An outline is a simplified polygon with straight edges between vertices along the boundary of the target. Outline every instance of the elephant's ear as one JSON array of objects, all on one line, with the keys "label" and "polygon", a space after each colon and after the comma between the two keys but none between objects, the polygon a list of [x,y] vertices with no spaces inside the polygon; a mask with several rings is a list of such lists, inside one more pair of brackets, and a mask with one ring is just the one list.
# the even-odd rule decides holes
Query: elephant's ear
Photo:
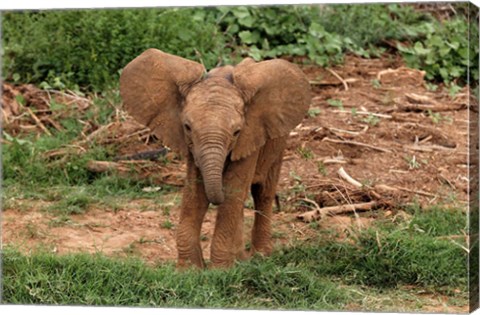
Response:
[{"label": "elephant's ear", "polygon": [[234,83],[241,92],[246,104],[245,124],[241,132],[236,145],[232,152],[231,159],[236,160],[246,157],[264,145],[267,140],[287,136],[293,128],[301,122],[310,105],[311,99],[311,91],[309,83],[302,71],[295,65],[286,61],[278,59],[255,63],[248,58],[235,67],[233,75]]},{"label": "elephant's ear", "polygon": [[123,70],[120,79],[120,93],[123,100],[124,107],[129,114],[140,123],[148,127],[163,143],[182,155],[187,153],[180,116],[182,110],[181,105],[183,96],[192,84],[200,80],[205,71],[204,67],[200,64],[180,57],[168,54],[156,49],[148,49],[129,63]]}]

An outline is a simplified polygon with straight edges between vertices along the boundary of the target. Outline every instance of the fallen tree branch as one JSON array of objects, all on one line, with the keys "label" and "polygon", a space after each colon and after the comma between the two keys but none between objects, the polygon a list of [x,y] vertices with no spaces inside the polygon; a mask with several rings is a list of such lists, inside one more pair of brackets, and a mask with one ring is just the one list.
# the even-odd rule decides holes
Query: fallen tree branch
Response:
[{"label": "fallen tree branch", "polygon": [[119,176],[126,178],[131,178],[136,180],[148,178],[154,183],[159,184],[167,184],[177,186],[183,186],[184,171],[180,170],[173,170],[166,167],[160,166],[154,162],[141,160],[134,161],[130,160],[117,162],[105,161],[100,161],[90,160],[87,164],[87,169],[93,172],[99,173],[106,172],[114,172]]},{"label": "fallen tree branch", "polygon": [[337,140],[326,137],[321,140],[324,141],[341,144],[346,144],[364,147],[374,150],[386,153],[392,153],[392,151],[388,149],[383,148],[376,146],[369,145],[367,144],[354,141],[344,140]]},{"label": "fallen tree branch", "polygon": [[364,203],[352,204],[343,205],[320,208],[316,202],[307,198],[302,198],[303,201],[310,203],[314,205],[315,209],[311,211],[308,211],[297,216],[297,218],[305,222],[311,222],[315,220],[319,220],[328,215],[331,216],[340,214],[348,212],[363,211],[367,211],[373,209],[377,205],[377,201],[372,201]]},{"label": "fallen tree branch", "polygon": [[334,133],[342,133],[354,136],[357,136],[366,131],[364,130],[359,132],[347,130],[335,128],[333,127],[328,127],[326,128]]},{"label": "fallen tree branch", "polygon": [[377,189],[389,191],[393,191],[394,192],[399,190],[402,191],[413,193],[429,197],[438,197],[436,196],[438,195],[427,192],[419,190],[414,190],[402,187],[398,187],[396,186],[392,187],[387,185],[381,184],[379,185],[375,185],[375,187],[373,188]]},{"label": "fallen tree branch", "polygon": [[414,72],[420,74],[421,78],[422,78],[425,76],[426,72],[421,70],[406,68],[408,67],[398,67],[400,68],[393,69],[389,68],[384,70],[379,71],[377,74],[377,80],[381,81],[381,77],[386,74],[396,73],[401,72],[411,73]]},{"label": "fallen tree branch", "polygon": [[[323,80],[321,81],[315,80],[311,80],[310,79],[309,84],[313,85],[326,86],[331,86],[341,85],[344,83],[340,82],[327,81]],[[343,80],[345,81],[343,82],[350,83],[354,83],[359,81],[358,79],[354,78],[348,78]]]},{"label": "fallen tree branch", "polygon": [[50,136],[52,135],[50,132],[41,121],[29,107],[25,107],[30,116],[31,116],[37,125],[38,126],[48,135]]},{"label": "fallen tree branch", "polygon": [[[373,116],[381,118],[391,119],[392,117],[391,115],[376,113],[364,111],[355,111],[355,114],[358,115],[362,115]],[[342,110],[334,110],[331,112],[340,113],[348,113],[352,114],[352,111]]]},{"label": "fallen tree branch", "polygon": [[361,183],[354,179],[349,175],[346,172],[343,168],[344,167],[340,167],[340,168],[337,172],[340,177],[345,180],[349,183],[358,188],[361,188],[363,185]]},{"label": "fallen tree branch", "polygon": [[409,150],[425,152],[441,151],[452,152],[456,151],[456,149],[443,146],[439,145],[404,145],[403,148]]},{"label": "fallen tree branch", "polygon": [[434,112],[453,111],[460,110],[466,107],[463,105],[459,105],[453,106],[442,104],[402,104],[398,102],[397,103],[398,107],[400,110],[407,111],[413,111],[422,112],[422,111],[426,112],[430,111]]},{"label": "fallen tree branch", "polygon": [[348,85],[344,79],[337,73],[333,70],[329,68],[326,68],[327,72],[328,71],[338,79],[343,85],[345,89],[345,91],[348,91]]},{"label": "fallen tree branch", "polygon": [[342,159],[332,159],[326,158],[328,159],[319,160],[324,164],[347,164],[348,162],[346,160]]},{"label": "fallen tree branch", "polygon": [[164,147],[163,148],[155,150],[145,151],[134,154],[127,155],[121,156],[114,158],[114,161],[129,160],[157,160],[160,158],[159,157],[163,156],[168,153],[168,149]]}]

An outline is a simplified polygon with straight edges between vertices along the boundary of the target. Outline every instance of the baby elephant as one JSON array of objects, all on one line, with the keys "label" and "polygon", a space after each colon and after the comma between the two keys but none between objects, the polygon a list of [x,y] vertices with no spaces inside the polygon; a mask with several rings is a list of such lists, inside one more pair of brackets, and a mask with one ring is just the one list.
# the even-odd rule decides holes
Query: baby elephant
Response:
[{"label": "baby elephant", "polygon": [[[311,99],[309,82],[298,67],[284,60],[273,60],[256,62],[248,57],[236,66],[226,66],[214,69],[206,74],[203,65],[154,49],[148,49],[132,61],[124,68],[120,78],[120,91],[126,111],[138,121],[146,126],[166,145],[186,158],[187,172],[176,239],[178,252],[178,268],[192,266],[205,267],[200,241],[201,225],[210,202],[218,206],[214,233],[211,246],[211,264],[215,267],[229,267],[238,259],[244,259],[256,252],[268,255],[272,251],[271,228],[272,206],[287,138],[290,132],[302,119],[308,109]],[[256,209],[250,251],[245,252],[243,236],[243,208],[250,188]]]}]

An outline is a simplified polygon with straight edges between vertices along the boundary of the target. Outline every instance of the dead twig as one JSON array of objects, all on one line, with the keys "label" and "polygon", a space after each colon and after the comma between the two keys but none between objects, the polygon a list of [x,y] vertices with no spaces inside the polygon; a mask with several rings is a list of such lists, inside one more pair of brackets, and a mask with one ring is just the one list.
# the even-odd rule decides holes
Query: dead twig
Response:
[{"label": "dead twig", "polygon": [[52,135],[50,132],[41,121],[29,107],[25,107],[30,116],[32,117],[38,127],[40,127],[46,134],[50,136]]},{"label": "dead twig", "polygon": [[346,144],[364,147],[374,150],[386,153],[392,153],[392,151],[388,149],[383,148],[376,146],[369,145],[367,144],[354,141],[345,140],[341,140],[331,139],[327,137],[323,138],[322,141],[324,141],[341,144]]},{"label": "dead twig", "polygon": [[[355,114],[358,115],[362,115],[373,116],[381,118],[391,119],[392,117],[391,115],[376,113],[364,111],[355,111]],[[333,112],[338,113],[348,113],[352,114],[352,112],[351,111],[343,110],[333,110]]]},{"label": "dead twig", "polygon": [[379,184],[381,185],[375,185],[375,187],[373,188],[377,189],[389,191],[394,191],[392,192],[398,191],[398,190],[412,193],[425,196],[428,197],[438,197],[436,196],[438,195],[427,192],[419,190],[414,190],[402,187],[398,187],[396,186],[392,187],[387,185]]},{"label": "dead twig", "polygon": [[403,148],[409,150],[425,152],[442,151],[449,152],[453,152],[457,150],[454,148],[449,148],[444,146],[438,145],[421,145],[415,144],[413,145],[404,145]]},{"label": "dead twig", "polygon": [[[334,85],[334,86],[343,84],[343,82],[339,82],[325,81],[311,80],[310,79],[309,84],[314,85],[325,86],[329,86]],[[359,81],[358,79],[354,78],[349,78],[342,80],[347,83],[354,83]]]},{"label": "dead twig", "polygon": [[324,164],[347,164],[348,162],[346,160],[342,159],[333,159],[325,158],[327,159],[319,160]]},{"label": "dead twig", "polygon": [[403,111],[416,111],[420,112],[424,111],[426,112],[430,111],[433,112],[454,111],[460,110],[464,108],[465,108],[465,106],[461,104],[459,105],[453,106],[442,104],[417,104],[419,103],[413,104],[403,104],[399,102],[396,102],[398,106],[399,109]]},{"label": "dead twig", "polygon": [[333,70],[329,68],[326,68],[327,72],[328,71],[338,79],[343,85],[345,89],[345,91],[348,91],[348,85],[346,81],[337,73]]},{"label": "dead twig", "polygon": [[302,198],[303,201],[313,204],[315,209],[311,211],[308,211],[297,216],[296,218],[308,223],[313,221],[321,219],[325,216],[329,215],[330,216],[336,215],[348,212],[363,211],[367,211],[373,209],[377,205],[377,201],[372,201],[364,203],[351,204],[335,206],[320,208],[316,202],[307,198]]},{"label": "dead twig", "polygon": [[165,156],[168,152],[168,150],[164,147],[161,148],[156,150],[145,151],[133,154],[121,156],[114,158],[114,161],[129,160],[158,160],[160,156]]},{"label": "dead twig", "polygon": [[340,167],[340,168],[337,172],[340,177],[345,180],[349,183],[358,188],[361,188],[363,185],[361,183],[354,179],[349,175],[346,172],[343,168],[344,167]]},{"label": "dead twig", "polygon": [[51,125],[56,129],[59,131],[63,131],[64,129],[61,125],[49,117],[43,118],[45,119],[43,120],[47,122]]},{"label": "dead twig", "polygon": [[405,72],[410,73],[415,72],[419,74],[422,78],[425,76],[426,72],[424,71],[413,69],[412,69],[405,67],[400,67],[396,69],[393,69],[389,68],[378,72],[377,75],[377,80],[381,81],[381,77],[386,74],[396,73],[401,72]]},{"label": "dead twig", "polygon": [[354,136],[357,136],[364,132],[365,131],[357,132],[348,130],[340,129],[332,127],[328,127],[328,131],[329,130],[335,133],[342,133]]}]

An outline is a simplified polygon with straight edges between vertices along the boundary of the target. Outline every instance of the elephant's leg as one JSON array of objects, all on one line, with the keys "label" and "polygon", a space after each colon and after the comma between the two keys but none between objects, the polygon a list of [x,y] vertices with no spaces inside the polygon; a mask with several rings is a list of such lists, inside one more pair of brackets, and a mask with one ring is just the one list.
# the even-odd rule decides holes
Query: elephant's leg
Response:
[{"label": "elephant's leg", "polygon": [[251,187],[252,196],[254,201],[255,213],[254,223],[252,231],[252,240],[251,253],[259,252],[265,255],[271,254],[273,248],[272,239],[272,205],[275,198],[276,188],[279,178],[282,158],[283,154],[280,154],[278,159],[273,163],[264,180],[259,183],[255,183]]},{"label": "elephant's leg", "polygon": [[255,165],[258,154],[252,154],[251,156],[231,164],[227,168],[224,175],[225,200],[222,204],[218,206],[214,235],[213,236],[211,250],[211,261],[213,267],[231,267],[236,259],[242,259],[246,258],[243,235],[243,213],[244,201],[246,197],[255,172]]},{"label": "elephant's leg", "polygon": [[179,221],[176,237],[178,256],[177,268],[185,268],[193,265],[201,268],[205,267],[200,241],[201,228],[205,214],[208,208],[209,203],[206,196],[200,173],[198,169],[190,157],[187,162],[187,175],[186,184],[184,188]]}]

